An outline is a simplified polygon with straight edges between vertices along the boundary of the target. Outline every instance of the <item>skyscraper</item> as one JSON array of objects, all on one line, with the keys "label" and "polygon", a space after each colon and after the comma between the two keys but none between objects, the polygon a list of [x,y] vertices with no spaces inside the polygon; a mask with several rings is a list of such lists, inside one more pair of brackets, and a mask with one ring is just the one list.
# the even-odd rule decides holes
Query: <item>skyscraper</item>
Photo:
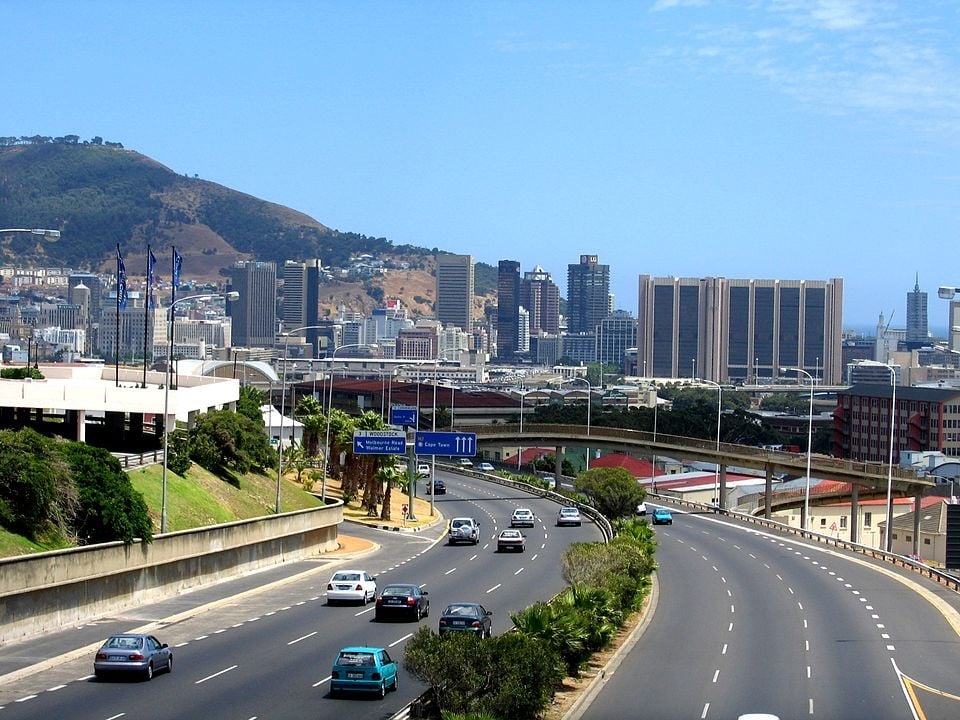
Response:
[{"label": "skyscraper", "polygon": [[276,340],[277,325],[276,318],[276,301],[277,297],[276,268],[274,262],[240,261],[230,268],[230,290],[239,292],[239,299],[228,303],[228,314],[232,320],[232,336],[235,345],[246,347],[272,347]]},{"label": "skyscraper", "polygon": [[520,268],[519,261],[507,260],[501,260],[498,264],[498,283],[497,316],[496,324],[497,330],[497,358],[508,359],[516,355],[519,349]]},{"label": "skyscraper", "polygon": [[800,367],[827,384],[841,382],[842,280],[760,280],[709,278],[652,277],[641,274],[639,281],[637,345],[639,369],[646,375],[661,377],[702,377],[719,383],[782,375],[779,368]]},{"label": "skyscraper", "polygon": [[[285,333],[298,328],[319,325],[319,285],[322,266],[319,259],[312,259],[305,262],[287,260],[283,268],[283,295],[282,328]],[[304,330],[302,334],[313,347],[313,356],[316,357],[319,349],[317,342],[319,329]]]},{"label": "skyscraper", "polygon": [[610,272],[609,265],[599,264],[597,255],[581,255],[579,264],[568,264],[567,323],[567,329],[569,334],[586,333],[594,333],[601,321],[609,314],[610,296]]},{"label": "skyscraper", "polygon": [[436,280],[436,295],[435,312],[436,318],[442,325],[459,327],[468,333],[472,328],[472,320],[474,293],[474,261],[471,255],[440,254],[437,259]]},{"label": "skyscraper", "polygon": [[907,294],[906,339],[906,350],[914,350],[929,345],[928,328],[927,293],[920,290],[919,281],[917,273],[914,290]]},{"label": "skyscraper", "polygon": [[537,335],[543,332],[554,334],[559,333],[559,316],[560,312],[559,289],[553,281],[550,274],[538,265],[533,271],[524,272],[520,287],[520,303],[529,313],[529,331],[531,335]]}]

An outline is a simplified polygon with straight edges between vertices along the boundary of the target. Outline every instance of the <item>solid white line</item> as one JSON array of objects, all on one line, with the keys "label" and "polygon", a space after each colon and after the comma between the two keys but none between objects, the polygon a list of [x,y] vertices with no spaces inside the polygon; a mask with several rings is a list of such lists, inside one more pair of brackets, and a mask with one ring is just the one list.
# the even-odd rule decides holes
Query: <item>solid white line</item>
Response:
[{"label": "solid white line", "polygon": [[217,677],[235,669],[239,666],[237,665],[233,665],[218,672],[208,676],[194,682],[194,684],[200,684],[209,680]]},{"label": "solid white line", "polygon": [[391,648],[403,642],[412,637],[413,633],[408,633],[392,643],[390,643],[387,647]]},{"label": "solid white line", "polygon": [[287,643],[288,646],[298,643],[301,641],[318,634],[318,631],[315,631],[308,634],[295,639]]}]

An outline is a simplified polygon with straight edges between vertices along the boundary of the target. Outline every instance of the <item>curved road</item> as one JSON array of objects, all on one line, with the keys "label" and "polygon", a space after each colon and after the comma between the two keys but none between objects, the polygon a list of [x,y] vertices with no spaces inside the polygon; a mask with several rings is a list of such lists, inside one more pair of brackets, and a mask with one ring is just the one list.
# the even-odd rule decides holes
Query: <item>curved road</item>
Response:
[{"label": "curved road", "polygon": [[[401,670],[399,691],[382,700],[328,698],[330,665],[340,646],[362,644],[387,646],[396,659],[402,659],[404,642],[416,631],[418,623],[375,623],[373,607],[326,606],[323,593],[333,566],[317,562],[316,569],[259,592],[228,597],[182,619],[157,617],[148,607],[129,614],[127,631],[143,625],[174,648],[174,671],[148,682],[95,682],[91,677],[93,651],[49,669],[0,686],[0,720],[68,717],[72,720],[114,720],[123,717],[205,718],[211,720],[246,720],[348,715],[352,718],[386,718],[425,690]],[[461,600],[479,601],[494,612],[494,632],[501,633],[512,627],[509,614],[563,590],[559,557],[569,542],[602,539],[598,529],[589,523],[580,528],[554,528],[557,507],[554,503],[453,474],[444,474],[449,494],[437,498],[436,507],[447,518],[469,514],[481,522],[482,540],[477,546],[447,546],[442,526],[416,535],[350,527],[349,534],[370,536],[383,545],[379,553],[348,565],[363,567],[377,575],[379,587],[391,582],[417,582],[428,590],[432,614],[420,622],[436,629],[436,619],[445,604]],[[530,507],[538,517],[537,527],[526,530],[527,549],[525,553],[497,554],[495,537],[516,507]],[[20,651],[29,653],[29,642]]]},{"label": "curved road", "polygon": [[657,527],[659,572],[656,606],[646,631],[616,667],[610,669],[599,692],[579,717],[597,720],[623,716],[624,709],[639,705],[653,717],[711,720],[732,719],[749,712],[768,712],[783,718],[899,720],[960,717],[960,677],[955,670],[960,659],[960,615],[944,601],[949,592],[924,579],[878,562],[710,514],[692,514],[674,509],[674,524]]}]

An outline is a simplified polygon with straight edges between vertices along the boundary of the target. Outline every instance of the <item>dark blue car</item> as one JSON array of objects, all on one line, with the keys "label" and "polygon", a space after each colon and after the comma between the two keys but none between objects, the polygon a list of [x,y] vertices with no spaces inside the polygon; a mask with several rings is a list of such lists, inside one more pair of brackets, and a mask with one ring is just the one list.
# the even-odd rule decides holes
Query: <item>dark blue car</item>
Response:
[{"label": "dark blue car", "polygon": [[352,646],[341,649],[332,667],[330,692],[332,696],[342,693],[375,693],[382,699],[388,690],[398,690],[398,666],[384,647]]}]

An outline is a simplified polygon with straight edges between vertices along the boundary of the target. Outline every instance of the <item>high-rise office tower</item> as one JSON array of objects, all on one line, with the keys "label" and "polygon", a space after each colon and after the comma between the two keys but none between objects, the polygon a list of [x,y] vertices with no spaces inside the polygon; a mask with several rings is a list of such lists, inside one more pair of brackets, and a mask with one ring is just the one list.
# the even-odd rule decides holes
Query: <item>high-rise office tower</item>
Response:
[{"label": "high-rise office tower", "polygon": [[636,321],[630,313],[622,310],[613,312],[600,322],[597,333],[597,361],[605,365],[609,364],[616,365],[625,373],[627,349],[636,348]]},{"label": "high-rise office tower", "polygon": [[276,316],[277,284],[275,263],[271,262],[249,261],[240,261],[230,268],[230,290],[239,292],[239,299],[228,303],[228,314],[232,320],[232,338],[235,345],[245,347],[272,347],[276,340],[277,327]]},{"label": "high-rise office tower", "polygon": [[498,282],[497,319],[496,323],[497,331],[497,357],[503,359],[513,358],[519,350],[519,316],[521,283],[520,278],[520,265],[518,261],[508,260],[501,260],[498,264]]},{"label": "high-rise office tower", "polygon": [[287,260],[283,268],[283,293],[282,328],[283,332],[289,332],[297,328],[311,327],[311,329],[303,331],[302,335],[313,348],[313,357],[316,357],[319,349],[317,342],[319,329],[315,328],[319,323],[319,289],[322,266],[319,259],[312,259],[305,262]]},{"label": "high-rise office tower", "polygon": [[472,319],[474,295],[474,261],[471,255],[440,254],[437,258],[436,281],[436,295],[435,312],[436,318],[442,325],[459,327],[468,333],[472,328]]},{"label": "high-rise office tower", "polygon": [[641,274],[639,281],[637,344],[639,369],[645,376],[668,377],[700,377],[717,382],[752,381],[758,377],[770,378],[781,376],[780,368],[799,367],[828,384],[841,383],[842,329],[842,279],[836,278],[827,281],[807,280],[760,280],[709,278],[652,277]]},{"label": "high-rise office tower", "polygon": [[555,334],[559,333],[559,318],[560,314],[559,289],[552,280],[550,273],[538,266],[532,271],[524,272],[520,287],[520,303],[529,313],[529,331],[531,335],[537,335],[543,332]]},{"label": "high-rise office tower", "polygon": [[79,286],[85,286],[90,322],[94,323],[99,322],[102,312],[102,284],[99,276],[92,273],[73,273],[68,276],[68,283],[67,302],[73,304],[81,304],[75,295],[75,289]]},{"label": "high-rise office tower", "polygon": [[594,333],[601,320],[609,314],[610,292],[610,272],[609,265],[599,264],[597,255],[581,255],[579,264],[568,264],[567,325],[567,330],[569,334]]},{"label": "high-rise office tower", "polygon": [[918,274],[917,274],[913,291],[907,294],[906,339],[906,350],[913,350],[929,345],[928,328],[927,293],[920,290]]}]

